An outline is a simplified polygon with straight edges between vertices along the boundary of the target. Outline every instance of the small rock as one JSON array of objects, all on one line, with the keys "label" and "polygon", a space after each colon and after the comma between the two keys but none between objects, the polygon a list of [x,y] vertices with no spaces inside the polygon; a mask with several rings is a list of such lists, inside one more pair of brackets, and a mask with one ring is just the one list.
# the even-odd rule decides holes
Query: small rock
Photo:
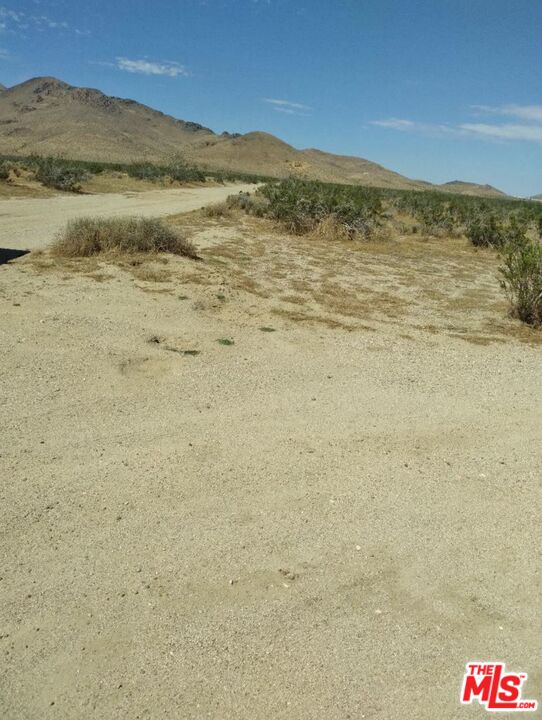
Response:
[{"label": "small rock", "polygon": [[288,579],[293,581],[293,580],[297,579],[298,575],[295,573],[286,569],[279,569],[279,573],[281,574]]}]

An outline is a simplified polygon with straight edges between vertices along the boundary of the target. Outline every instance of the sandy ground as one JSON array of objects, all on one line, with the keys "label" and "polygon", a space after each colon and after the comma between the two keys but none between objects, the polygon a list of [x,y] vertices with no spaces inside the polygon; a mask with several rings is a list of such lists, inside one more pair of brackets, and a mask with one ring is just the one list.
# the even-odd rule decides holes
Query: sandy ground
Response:
[{"label": "sandy ground", "polygon": [[253,189],[255,185],[229,184],[216,187],[203,187],[166,190],[161,189],[153,191],[80,195],[58,195],[52,198],[14,198],[0,201],[0,246],[12,249],[25,250],[33,250],[46,247],[55,235],[65,224],[67,220],[84,215],[110,217],[136,214],[142,216],[164,216],[198,209],[205,205],[221,202],[233,193]]},{"label": "sandy ground", "polygon": [[262,225],[211,222],[200,228],[183,225],[205,249],[200,263],[179,259],[121,266],[87,261],[63,264],[30,255],[0,267],[2,525],[0,587],[1,716],[13,720],[133,718],[454,719],[486,717],[481,707],[461,708],[458,697],[465,663],[470,660],[504,660],[514,670],[530,673],[524,696],[542,700],[541,638],[541,337],[508,318],[496,277],[496,261],[490,253],[474,253],[459,241],[408,241],[371,246],[332,246],[278,235]]}]

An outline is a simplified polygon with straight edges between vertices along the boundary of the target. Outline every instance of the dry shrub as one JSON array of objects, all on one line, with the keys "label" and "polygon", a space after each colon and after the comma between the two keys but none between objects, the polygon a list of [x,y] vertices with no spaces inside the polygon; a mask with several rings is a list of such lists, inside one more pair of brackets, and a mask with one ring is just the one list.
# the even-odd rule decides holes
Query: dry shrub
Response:
[{"label": "dry shrub", "polygon": [[197,252],[194,245],[160,220],[152,218],[130,217],[108,219],[85,217],[69,221],[66,227],[57,237],[51,247],[52,254],[65,257],[86,257],[106,253],[158,253],[165,252],[197,259]]},{"label": "dry shrub", "polygon": [[8,180],[10,176],[10,174],[11,164],[7,162],[3,161],[4,162],[0,162],[0,180]]},{"label": "dry shrub", "polygon": [[141,267],[138,267],[132,270],[133,275],[138,279],[145,282],[154,282],[161,283],[166,282],[170,279],[171,275],[169,271],[164,269],[145,266]]},{"label": "dry shrub", "polygon": [[379,243],[391,242],[393,238],[394,234],[392,228],[386,225],[381,225],[374,228],[370,234],[369,239],[374,242]]},{"label": "dry shrub", "polygon": [[269,204],[267,199],[262,196],[253,196],[245,192],[241,192],[236,195],[230,195],[226,201],[227,207],[231,210],[240,210],[250,215],[258,217],[265,217]]},{"label": "dry shrub", "polygon": [[352,240],[354,236],[352,232],[345,224],[341,222],[333,215],[326,216],[315,227],[311,234],[313,238],[328,242],[339,241],[347,241]]},{"label": "dry shrub", "polygon": [[310,233],[310,237],[316,240],[321,240],[325,242],[368,240],[379,242],[387,241],[391,239],[391,232],[389,228],[384,226],[369,226],[362,228],[352,227],[345,223],[335,215],[328,215],[319,221]]},{"label": "dry shrub", "polygon": [[226,202],[222,202],[204,207],[203,212],[204,216],[211,218],[228,218],[232,217],[232,212],[230,208]]}]

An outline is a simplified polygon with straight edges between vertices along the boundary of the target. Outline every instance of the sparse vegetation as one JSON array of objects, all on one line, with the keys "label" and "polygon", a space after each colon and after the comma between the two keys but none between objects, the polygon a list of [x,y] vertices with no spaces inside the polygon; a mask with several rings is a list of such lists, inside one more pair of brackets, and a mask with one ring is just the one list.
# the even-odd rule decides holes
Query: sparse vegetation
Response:
[{"label": "sparse vegetation", "polygon": [[[431,191],[405,191],[332,184],[293,178],[278,181],[244,173],[225,173],[192,168],[180,157],[174,157],[167,166],[146,162],[124,164],[78,161],[47,157],[18,158],[3,156],[0,160],[0,179],[7,180],[10,176],[31,175],[48,187],[73,192],[81,191],[81,184],[90,176],[108,172],[152,182],[204,182],[210,178],[220,182],[238,180],[247,182],[268,181],[256,193],[231,195],[226,202],[204,208],[202,213],[209,218],[231,218],[238,209],[252,216],[270,218],[291,233],[308,235],[329,242],[382,238],[387,233],[394,232],[400,235],[418,234],[422,237],[466,237],[474,247],[500,250],[503,254],[502,281],[518,318],[532,325],[542,325],[540,277],[541,273],[542,203],[503,198],[486,198]],[[54,243],[53,252],[70,257],[93,255],[105,252],[170,252],[195,257],[195,250],[190,243],[159,221],[130,218],[109,221],[84,218],[70,224]]]},{"label": "sparse vegetation", "polygon": [[297,234],[311,233],[328,240],[380,237],[382,228],[391,220],[397,233],[439,237],[459,237],[464,235],[477,247],[504,247],[512,238],[527,233],[542,235],[542,204],[532,201],[517,200],[509,198],[486,198],[433,191],[407,191],[332,184],[294,179],[267,183],[253,195],[242,193],[228,198],[228,205],[254,215],[274,219],[290,232]]},{"label": "sparse vegetation", "polygon": [[466,237],[474,247],[500,250],[505,257],[502,269],[503,285],[512,303],[515,316],[533,326],[542,326],[542,207],[539,203],[502,198],[483,198],[468,196],[451,197],[446,193],[385,190],[352,186],[341,186],[290,179],[266,184],[253,195],[239,194],[228,199],[228,206],[275,220],[288,231],[297,234],[309,234],[325,242],[389,237],[392,228],[398,235],[411,234],[436,237]]},{"label": "sparse vegetation", "polygon": [[542,208],[536,202],[519,200],[508,198],[484,198],[468,196],[452,196],[432,191],[420,192],[388,191],[390,207],[407,214],[414,219],[422,234],[434,235],[459,236],[464,234],[476,247],[502,247],[513,233],[535,228],[542,218]]},{"label": "sparse vegetation", "polygon": [[69,222],[66,228],[57,238],[51,248],[52,254],[67,257],[86,257],[106,253],[160,253],[165,252],[197,259],[196,249],[192,243],[181,236],[161,220],[152,218],[127,217],[110,219],[94,218],[80,218]]},{"label": "sparse vegetation", "polygon": [[111,163],[96,161],[72,160],[61,157],[27,156],[0,155],[0,169],[11,164],[15,167],[24,168],[32,172],[36,180],[48,187],[71,192],[80,192],[82,183],[93,176],[105,173],[118,173],[137,180],[152,182],[186,183],[191,182],[205,183],[209,179],[220,183],[231,182],[255,183],[270,181],[269,177],[247,173],[204,169],[191,166],[180,156],[173,157],[169,163],[163,164],[147,161],[124,163]]}]

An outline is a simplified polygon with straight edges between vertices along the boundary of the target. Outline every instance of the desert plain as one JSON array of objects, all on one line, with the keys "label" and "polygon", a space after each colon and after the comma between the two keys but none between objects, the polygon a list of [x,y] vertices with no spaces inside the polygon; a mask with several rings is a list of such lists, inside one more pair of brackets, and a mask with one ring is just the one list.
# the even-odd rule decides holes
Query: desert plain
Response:
[{"label": "desert plain", "polygon": [[[34,250],[0,266],[2,524],[0,538],[0,716],[11,719],[222,718],[452,719],[486,717],[482,707],[461,708],[459,694],[466,661],[504,658],[512,669],[529,672],[528,696],[542,700],[540,504],[542,395],[540,384],[540,333],[510,318],[499,282],[495,254],[469,247],[466,240],[403,237],[356,244],[290,236],[264,219],[241,216],[212,218],[194,208],[223,199],[214,188],[176,192],[163,214],[197,245],[200,261],[169,256],[62,260],[46,252],[53,232],[81,197],[53,200],[38,231],[35,199],[0,200],[3,248]],[[142,193],[140,202],[160,215],[159,200]],[[101,197],[115,214],[124,200]]]}]

